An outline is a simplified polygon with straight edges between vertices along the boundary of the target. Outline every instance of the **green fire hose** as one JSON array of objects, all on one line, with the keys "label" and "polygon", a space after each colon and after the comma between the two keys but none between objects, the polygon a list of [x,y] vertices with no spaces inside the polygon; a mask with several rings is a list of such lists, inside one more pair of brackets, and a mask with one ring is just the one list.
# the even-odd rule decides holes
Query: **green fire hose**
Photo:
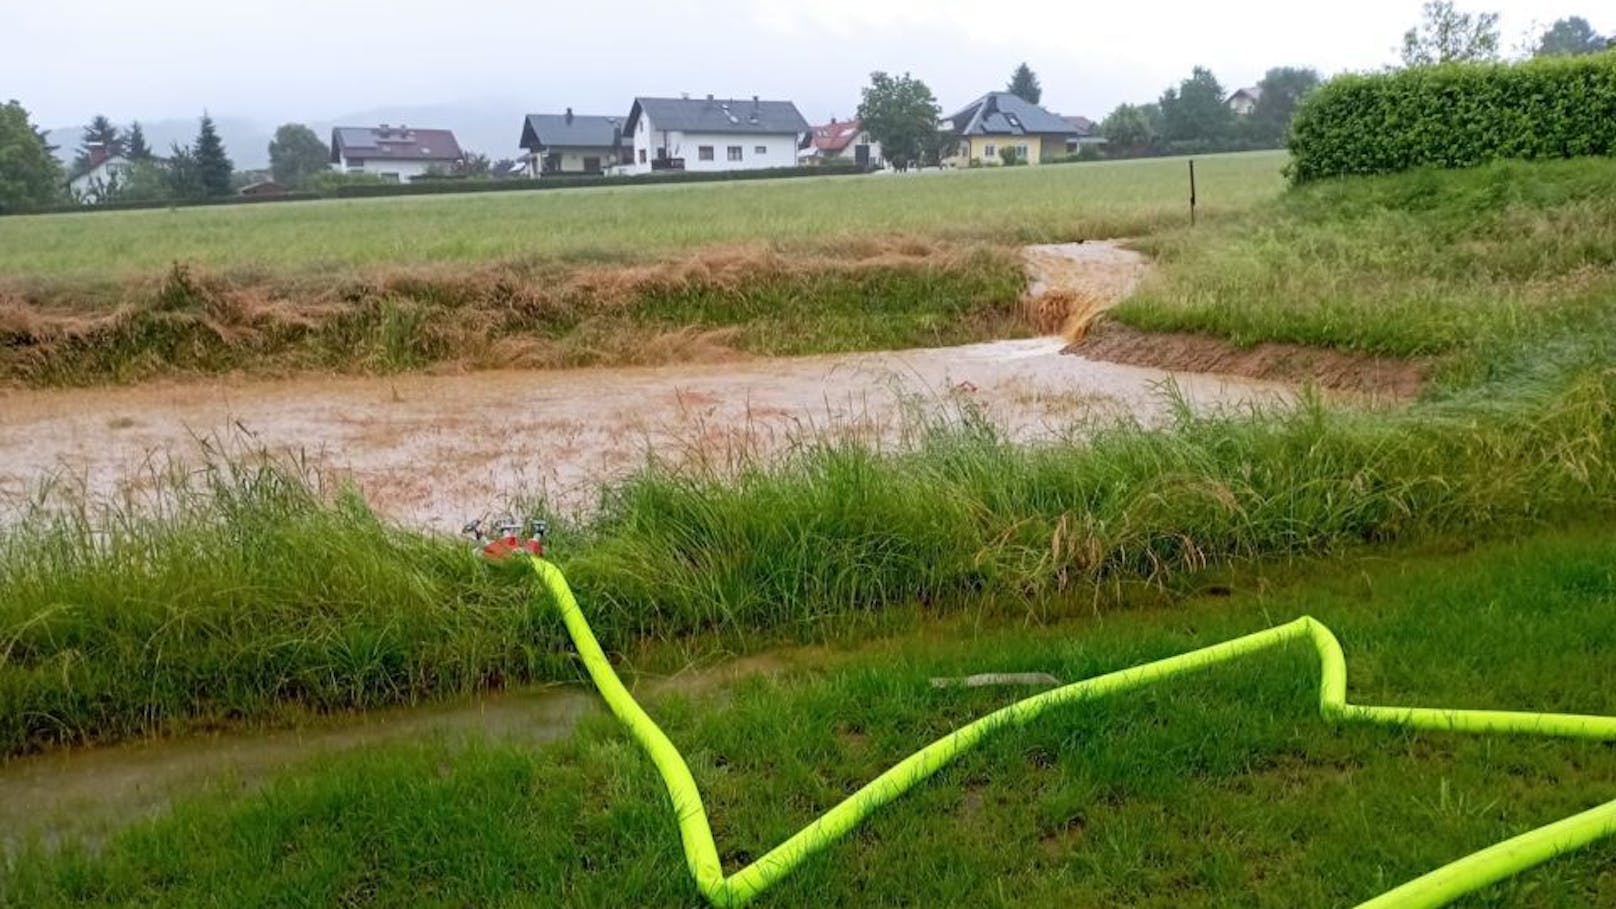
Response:
[{"label": "green fire hose", "polygon": [[[891,802],[1001,729],[1025,725],[1052,709],[1130,691],[1244,656],[1303,640],[1311,641],[1321,660],[1320,710],[1326,719],[1454,732],[1530,734],[1616,741],[1616,717],[1466,710],[1348,705],[1345,659],[1339,642],[1326,627],[1309,617],[1173,657],[1084,680],[1026,698],[965,725],[907,757],[754,862],[726,878],[724,874],[701,797],[683,756],[631,695],[609,664],[559,568],[539,557],[531,562],[558,610],[587,671],[609,708],[643,747],[662,776],[679,822],[688,867],[702,896],[721,909],[744,906],[795,869],[804,860],[843,837],[881,806]],[[1615,800],[1464,857],[1360,905],[1357,909],[1424,909],[1446,905],[1457,898],[1604,837],[1616,835]]]}]

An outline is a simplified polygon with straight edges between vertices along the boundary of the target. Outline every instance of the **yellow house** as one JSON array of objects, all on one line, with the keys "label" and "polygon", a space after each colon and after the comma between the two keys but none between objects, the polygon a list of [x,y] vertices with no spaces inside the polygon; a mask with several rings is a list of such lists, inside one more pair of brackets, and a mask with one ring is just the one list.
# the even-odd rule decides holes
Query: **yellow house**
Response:
[{"label": "yellow house", "polygon": [[1011,149],[1021,161],[1034,165],[1067,153],[1069,143],[1080,137],[1080,130],[1070,122],[1009,92],[992,92],[983,96],[944,120],[942,128],[952,133],[957,139],[953,155],[943,162],[950,166],[969,166],[975,163],[985,166],[1002,165],[1005,148]]}]

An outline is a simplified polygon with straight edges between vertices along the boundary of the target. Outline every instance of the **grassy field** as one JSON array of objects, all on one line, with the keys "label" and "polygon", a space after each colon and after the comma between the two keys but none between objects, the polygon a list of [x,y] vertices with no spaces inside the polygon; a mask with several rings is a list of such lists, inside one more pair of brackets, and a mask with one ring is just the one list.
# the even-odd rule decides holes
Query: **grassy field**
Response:
[{"label": "grassy field", "polygon": [[[1214,670],[1137,696],[1060,712],[997,739],[885,810],[758,902],[760,908],[838,905],[1138,907],[1346,907],[1473,850],[1616,796],[1616,751],[1598,744],[1329,726],[1316,715],[1316,658],[1301,647]],[[1225,639],[1308,613],[1341,635],[1355,702],[1616,712],[1616,690],[1601,682],[1616,651],[1616,533],[1589,527],[1476,548],[1400,549],[1324,566],[1201,577],[1207,593],[1161,608],[1114,612],[1042,626],[1009,627],[993,612],[848,648],[816,669],[777,679],[753,678],[715,695],[658,697],[648,705],[684,750],[712,809],[717,842],[730,869],[763,852],[919,744],[1022,693],[1004,690],[933,690],[927,679],[988,671],[1044,671],[1070,681]],[[651,766],[604,715],[566,741],[536,751],[488,744],[387,747],[320,761],[252,793],[207,793],[117,837],[99,850],[31,851],[15,858],[0,894],[11,905],[208,905],[227,892],[235,905],[693,906],[699,901],[685,874],[673,817]],[[1609,843],[1556,860],[1462,905],[1583,908],[1616,901]],[[1087,596],[1065,601],[1064,613],[1090,613]]]},{"label": "grassy field", "polygon": [[[347,271],[357,268],[547,260],[621,261],[709,246],[762,243],[789,249],[815,248],[895,235],[1015,243],[1136,235],[1187,219],[1188,185],[1183,158],[976,171],[536,192],[370,199],[0,218],[0,274],[14,282],[94,284],[161,273],[176,261],[230,273]],[[1202,211],[1209,216],[1237,212],[1281,192],[1282,152],[1209,156],[1196,161]]]},{"label": "grassy field", "polygon": [[[1576,161],[1333,182],[1228,209],[1194,232],[1166,229],[1170,209],[1133,216],[1164,265],[1147,291],[1117,314],[1135,325],[1439,358],[1439,386],[1399,410],[1358,411],[1310,400],[1287,412],[1181,415],[1164,430],[1085,426],[1082,444],[1010,445],[968,409],[917,427],[907,451],[806,443],[785,460],[722,477],[652,467],[606,494],[597,514],[558,526],[554,547],[610,653],[645,661],[900,633],[806,677],[745,684],[715,700],[664,699],[654,704],[715,801],[718,837],[731,867],[755,856],[896,758],[1007,694],[932,692],[927,676],[1036,669],[1075,679],[1311,613],[1340,633],[1363,701],[1616,713],[1616,691],[1606,679],[1616,615],[1616,356],[1610,348],[1616,243],[1609,200],[1616,162]],[[1313,660],[1298,651],[1006,736],[811,865],[766,904],[1348,906],[1468,851],[1615,795],[1616,752],[1593,745],[1329,729],[1313,712]],[[195,478],[163,507],[32,515],[0,547],[0,753],[435,698],[499,685],[577,677],[554,618],[533,609],[525,588],[479,567],[459,545],[380,525],[356,498],[313,493],[294,472],[241,464]],[[207,795],[92,852],[24,855],[0,877],[0,901],[26,905],[209,902],[225,891],[249,903],[685,905],[693,902],[664,800],[646,762],[606,720],[537,754],[494,746],[384,748],[320,763],[249,796]],[[1587,906],[1613,902],[1609,844],[1495,889],[1472,905]],[[1051,170],[916,177],[911,185],[1006,187],[1117,171]],[[1074,222],[1005,217],[996,231],[1072,229]],[[843,192],[838,182],[761,186],[760,193]],[[487,199],[409,199],[340,204],[473,206]],[[856,289],[827,324],[858,332]],[[667,299],[664,317],[737,302]],[[274,260],[249,250],[218,268],[276,268]],[[805,254],[825,238],[787,232],[774,239]],[[739,186],[655,188],[653,194],[748,192]],[[614,257],[588,248],[488,254]],[[83,225],[171,213],[64,216]],[[708,219],[731,228],[757,213],[739,208]],[[935,217],[918,207],[880,209],[884,217]],[[272,207],[196,217],[264,216]]]},{"label": "grassy field", "polygon": [[1501,162],[1467,171],[1421,171],[1371,180],[1335,180],[1290,191],[1242,216],[1195,232],[1173,231],[1152,238],[1149,245],[1167,265],[1153,283],[1113,313],[1121,321],[1149,331],[1179,330],[1219,335],[1244,345],[1262,341],[1282,341],[1399,356],[1447,356],[1501,362],[1572,334],[1583,340],[1608,335],[1616,283],[1616,159],[1591,158],[1552,162]]}]

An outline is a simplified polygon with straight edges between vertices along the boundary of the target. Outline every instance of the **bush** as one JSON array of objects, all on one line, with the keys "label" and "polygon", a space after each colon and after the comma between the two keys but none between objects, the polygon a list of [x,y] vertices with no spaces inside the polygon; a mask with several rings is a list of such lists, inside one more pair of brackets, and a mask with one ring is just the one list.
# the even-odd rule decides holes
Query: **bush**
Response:
[{"label": "bush", "polygon": [[1616,152],[1616,52],[1577,58],[1549,58],[1518,64],[1453,64],[1366,75],[1347,75],[1332,79],[1303,102],[1293,123],[1289,144],[1293,159],[1287,174],[1295,184],[1340,175],[1391,173],[1424,166],[1459,168],[1507,158],[1532,159],[1606,155]]}]

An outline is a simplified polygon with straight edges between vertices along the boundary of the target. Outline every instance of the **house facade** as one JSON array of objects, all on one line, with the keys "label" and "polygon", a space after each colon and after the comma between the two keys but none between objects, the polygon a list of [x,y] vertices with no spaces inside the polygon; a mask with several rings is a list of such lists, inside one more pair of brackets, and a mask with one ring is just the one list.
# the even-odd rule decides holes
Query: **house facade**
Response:
[{"label": "house facade", "polygon": [[340,172],[355,174],[374,174],[392,182],[405,183],[432,172],[450,171],[464,160],[464,154],[452,131],[441,129],[424,129],[383,124],[378,127],[335,127],[332,132],[330,162]]},{"label": "house facade", "polygon": [[949,166],[965,166],[975,164],[990,166],[1002,164],[1003,149],[1010,148],[1022,162],[1034,165],[1068,153],[1068,144],[1080,137],[1078,128],[1066,120],[1009,92],[990,92],[943,120],[942,128],[955,138],[954,154],[943,162]]},{"label": "house facade", "polygon": [[1261,88],[1256,86],[1241,88],[1232,93],[1226,100],[1227,106],[1239,116],[1248,116],[1254,112],[1261,97]]},{"label": "house facade", "polygon": [[884,166],[880,143],[874,141],[862,127],[860,120],[837,121],[834,117],[829,123],[812,127],[803,141],[803,147],[799,157],[800,162],[806,164],[835,163],[847,163],[866,168],[879,168]]},{"label": "house facade", "polygon": [[601,174],[619,164],[624,155],[622,117],[595,115],[575,115],[570,107],[562,114],[531,114],[526,117],[519,146],[529,153],[525,156],[529,176]]},{"label": "house facade", "polygon": [[119,189],[126,185],[129,173],[134,163],[122,155],[110,154],[105,147],[97,145],[88,149],[87,169],[67,182],[70,197],[82,204],[93,205],[111,201]]},{"label": "house facade", "polygon": [[709,94],[705,99],[636,97],[623,127],[633,149],[625,168],[629,173],[640,174],[669,170],[705,172],[748,170],[795,166],[800,139],[810,129],[793,102],[760,100],[756,97],[741,101],[718,99]]}]

